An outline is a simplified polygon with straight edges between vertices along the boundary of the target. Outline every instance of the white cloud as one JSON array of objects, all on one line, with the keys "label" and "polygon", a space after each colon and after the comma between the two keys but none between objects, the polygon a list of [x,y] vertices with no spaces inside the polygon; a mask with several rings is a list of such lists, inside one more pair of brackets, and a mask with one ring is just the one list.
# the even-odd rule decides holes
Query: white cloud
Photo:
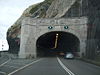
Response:
[{"label": "white cloud", "polygon": [[6,0],[0,0],[0,25],[5,24],[9,26],[13,24],[20,16],[25,9],[29,6],[38,2],[44,1],[42,0],[9,0],[7,3]]},{"label": "white cloud", "polygon": [[[20,17],[24,10],[31,5],[39,2],[43,1],[45,0],[8,0],[10,1],[4,0],[0,0],[0,28],[5,26],[5,33],[9,27],[14,24],[16,20]],[[2,29],[1,30],[2,32]]]},{"label": "white cloud", "polygon": [[0,14],[0,23],[3,23],[0,25],[4,24],[2,25],[11,25],[19,18],[23,11],[21,11],[22,9],[21,7],[20,9],[16,7],[17,8],[5,7],[2,9],[0,6],[0,10],[1,8],[2,10]]}]

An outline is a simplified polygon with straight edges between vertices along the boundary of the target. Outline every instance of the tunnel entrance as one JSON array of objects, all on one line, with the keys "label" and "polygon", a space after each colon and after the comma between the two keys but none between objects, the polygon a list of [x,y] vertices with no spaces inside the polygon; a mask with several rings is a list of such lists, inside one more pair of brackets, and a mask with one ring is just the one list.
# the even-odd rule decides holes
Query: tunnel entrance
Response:
[{"label": "tunnel entrance", "polygon": [[74,35],[71,33],[64,32],[58,31],[54,31],[56,32],[51,32],[44,34],[37,39],[36,46],[37,52],[37,56],[50,56],[63,55],[67,53],[65,52],[69,52],[76,53],[80,51],[79,46],[80,48],[80,42],[78,38]]}]

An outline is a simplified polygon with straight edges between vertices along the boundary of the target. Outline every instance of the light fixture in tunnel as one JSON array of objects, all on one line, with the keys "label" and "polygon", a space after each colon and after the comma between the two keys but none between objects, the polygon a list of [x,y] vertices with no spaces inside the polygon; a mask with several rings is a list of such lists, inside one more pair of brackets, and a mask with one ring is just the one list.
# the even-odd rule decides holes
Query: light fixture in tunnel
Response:
[{"label": "light fixture in tunnel", "polygon": [[51,26],[49,26],[48,29],[53,29],[53,27]]},{"label": "light fixture in tunnel", "polygon": [[55,34],[58,36],[60,34]]},{"label": "light fixture in tunnel", "polygon": [[54,48],[57,48],[58,40],[58,34],[59,36],[58,32],[56,35],[55,44]]},{"label": "light fixture in tunnel", "polygon": [[64,26],[64,29],[68,29],[69,27],[68,26]]}]

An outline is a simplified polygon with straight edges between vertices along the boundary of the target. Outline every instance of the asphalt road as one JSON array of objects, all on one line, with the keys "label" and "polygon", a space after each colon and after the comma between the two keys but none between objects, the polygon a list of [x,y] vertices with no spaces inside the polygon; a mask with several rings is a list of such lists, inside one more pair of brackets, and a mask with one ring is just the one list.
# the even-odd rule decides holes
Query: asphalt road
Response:
[{"label": "asphalt road", "polygon": [[0,57],[0,65],[1,65],[10,58],[6,56],[2,56],[4,57]]},{"label": "asphalt road", "polygon": [[7,75],[12,72],[20,68],[21,68],[26,65],[38,59],[13,59],[5,57],[1,57],[3,58],[0,58],[0,75]]},{"label": "asphalt road", "polygon": [[70,60],[64,59],[62,58],[53,57],[49,58],[44,58],[39,61],[32,64],[26,68],[23,69],[12,74],[8,74],[11,75],[100,75],[100,67],[87,63],[76,59]]}]

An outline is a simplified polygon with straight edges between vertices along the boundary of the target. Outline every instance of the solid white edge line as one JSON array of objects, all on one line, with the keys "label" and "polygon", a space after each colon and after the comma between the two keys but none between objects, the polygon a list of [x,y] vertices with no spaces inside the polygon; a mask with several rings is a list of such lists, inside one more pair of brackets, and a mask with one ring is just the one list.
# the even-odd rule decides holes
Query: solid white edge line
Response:
[{"label": "solid white edge line", "polygon": [[6,72],[4,72],[0,71],[0,73],[4,74],[5,75],[6,75]]},{"label": "solid white edge line", "polygon": [[11,75],[27,67],[33,64],[42,60],[43,59],[38,59],[40,60],[33,61],[33,62],[26,65],[10,73],[7,75]]},{"label": "solid white edge line", "polygon": [[70,72],[72,71],[68,69],[61,61],[57,56],[57,59],[59,63],[66,72],[70,75],[76,75],[72,72]]},{"label": "solid white edge line", "polygon": [[8,65],[4,65],[4,66],[8,66],[10,68],[19,68],[17,67]]},{"label": "solid white edge line", "polygon": [[12,59],[8,59],[7,61],[0,65],[0,67],[4,65],[10,61]]}]

